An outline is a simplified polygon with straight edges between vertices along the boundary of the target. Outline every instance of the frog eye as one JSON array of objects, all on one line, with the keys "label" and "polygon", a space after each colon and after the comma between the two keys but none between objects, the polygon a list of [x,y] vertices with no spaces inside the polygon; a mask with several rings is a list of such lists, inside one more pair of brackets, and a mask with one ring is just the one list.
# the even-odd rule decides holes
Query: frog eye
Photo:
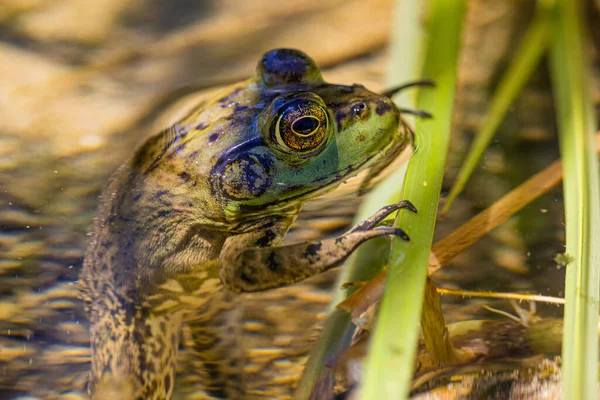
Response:
[{"label": "frog eye", "polygon": [[308,83],[321,82],[322,80],[321,74],[318,66],[311,58],[299,50],[291,49],[275,49],[264,54],[257,67],[257,75],[258,81],[266,86],[274,86],[288,84]]},{"label": "frog eye", "polygon": [[323,107],[315,101],[307,100],[296,100],[289,103],[282,108],[280,112],[274,128],[274,137],[277,142],[284,150],[303,153],[306,152],[312,152],[320,147],[326,140],[329,122],[327,113]]}]

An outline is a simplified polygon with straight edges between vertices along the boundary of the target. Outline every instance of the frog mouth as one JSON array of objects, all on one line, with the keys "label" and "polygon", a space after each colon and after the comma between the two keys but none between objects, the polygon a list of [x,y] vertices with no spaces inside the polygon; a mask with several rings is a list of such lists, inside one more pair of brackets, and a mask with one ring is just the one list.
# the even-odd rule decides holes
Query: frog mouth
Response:
[{"label": "frog mouth", "polygon": [[397,133],[394,138],[380,153],[373,156],[366,161],[369,165],[368,173],[361,183],[358,191],[358,195],[362,195],[369,191],[373,187],[375,183],[374,181],[377,176],[392,163],[407,146],[410,146],[414,147],[415,141],[415,133],[409,124],[401,118]]}]

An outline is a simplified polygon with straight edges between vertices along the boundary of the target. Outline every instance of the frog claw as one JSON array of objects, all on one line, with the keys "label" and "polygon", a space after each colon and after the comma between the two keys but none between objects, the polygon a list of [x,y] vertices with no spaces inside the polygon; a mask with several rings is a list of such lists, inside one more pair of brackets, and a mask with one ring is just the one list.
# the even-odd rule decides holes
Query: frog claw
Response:
[{"label": "frog claw", "polygon": [[395,204],[398,206],[399,210],[400,208],[404,208],[413,213],[413,214],[417,214],[417,209],[414,205],[413,203],[408,200],[402,200]]},{"label": "frog claw", "polygon": [[373,229],[376,231],[383,232],[385,232],[384,235],[389,235],[396,236],[400,238],[405,241],[410,241],[410,239],[408,235],[402,229],[394,227],[383,226],[379,226]]},{"label": "frog claw", "polygon": [[373,228],[378,225],[388,216],[392,213],[400,209],[406,209],[411,212],[417,214],[417,209],[411,202],[407,200],[403,200],[393,204],[383,207],[370,217],[354,226],[353,228],[348,231],[348,233],[365,231]]}]

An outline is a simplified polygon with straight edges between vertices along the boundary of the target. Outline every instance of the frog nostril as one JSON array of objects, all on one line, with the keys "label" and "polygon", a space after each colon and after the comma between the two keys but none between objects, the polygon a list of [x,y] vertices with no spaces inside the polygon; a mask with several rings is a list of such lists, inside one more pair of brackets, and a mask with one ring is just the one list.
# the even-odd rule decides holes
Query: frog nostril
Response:
[{"label": "frog nostril", "polygon": [[351,109],[352,114],[356,116],[363,117],[368,113],[368,106],[365,102],[361,102],[352,106]]}]

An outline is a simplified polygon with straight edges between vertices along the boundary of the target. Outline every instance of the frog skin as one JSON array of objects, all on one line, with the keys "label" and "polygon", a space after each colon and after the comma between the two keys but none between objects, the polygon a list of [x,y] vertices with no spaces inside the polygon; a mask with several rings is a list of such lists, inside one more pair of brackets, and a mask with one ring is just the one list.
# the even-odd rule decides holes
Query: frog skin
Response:
[{"label": "frog skin", "polygon": [[176,358],[183,323],[208,304],[210,299],[223,293],[259,291],[290,284],[339,265],[362,243],[374,237],[397,236],[409,240],[401,229],[377,225],[387,216],[402,207],[417,212],[407,200],[388,206],[337,238],[282,245],[282,240],[304,202],[329,191],[360,171],[387,162],[410,142],[411,133],[391,99],[369,91],[361,85],[344,86],[325,83],[315,62],[299,50],[279,49],[264,54],[252,79],[225,88],[210,100],[201,103],[175,125],[148,139],[129,160],[114,173],[104,189],[80,278],[81,291],[91,323],[92,363],[89,390],[94,399],[169,399],[174,391]]}]

